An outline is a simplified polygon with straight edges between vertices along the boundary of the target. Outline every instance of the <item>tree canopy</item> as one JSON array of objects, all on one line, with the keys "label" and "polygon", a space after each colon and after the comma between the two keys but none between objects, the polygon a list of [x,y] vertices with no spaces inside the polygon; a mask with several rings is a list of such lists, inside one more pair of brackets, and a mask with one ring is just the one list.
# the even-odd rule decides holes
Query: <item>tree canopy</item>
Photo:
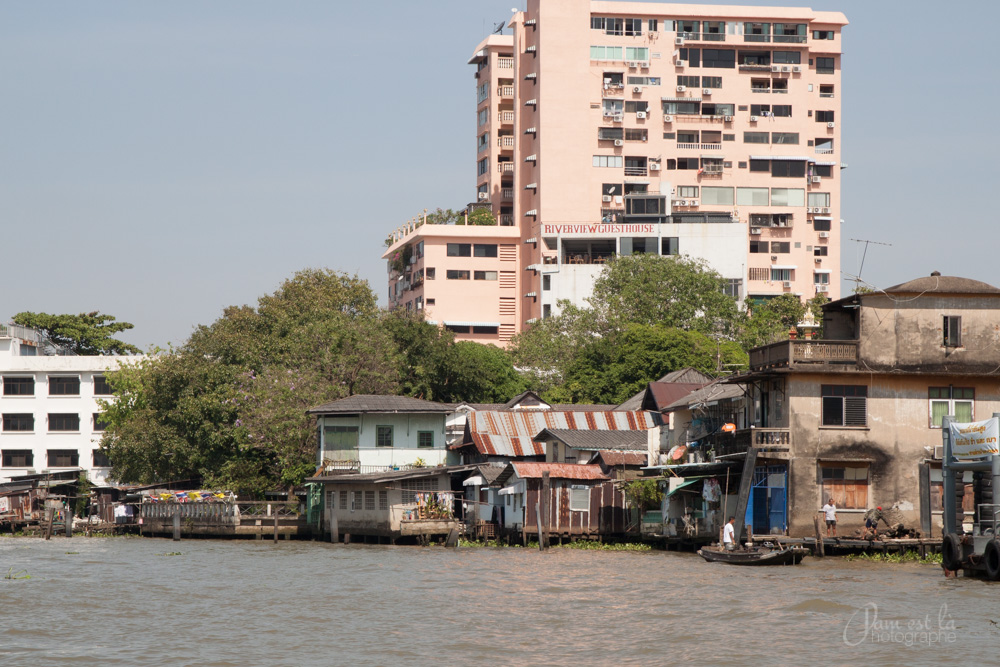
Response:
[{"label": "tree canopy", "polygon": [[113,316],[95,311],[76,315],[62,314],[35,313],[26,311],[16,314],[12,320],[15,324],[40,330],[44,333],[49,343],[71,354],[89,356],[95,356],[105,354],[137,354],[141,352],[138,347],[117,339],[114,335],[134,328],[133,324],[118,320]]}]

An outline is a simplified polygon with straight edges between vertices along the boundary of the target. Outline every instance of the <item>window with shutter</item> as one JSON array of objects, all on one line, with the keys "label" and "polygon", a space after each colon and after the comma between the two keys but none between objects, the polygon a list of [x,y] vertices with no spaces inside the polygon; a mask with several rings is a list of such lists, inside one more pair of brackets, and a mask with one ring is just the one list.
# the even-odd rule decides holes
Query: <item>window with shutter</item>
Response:
[{"label": "window with shutter", "polygon": [[590,487],[576,487],[570,488],[570,511],[588,511],[590,503]]}]

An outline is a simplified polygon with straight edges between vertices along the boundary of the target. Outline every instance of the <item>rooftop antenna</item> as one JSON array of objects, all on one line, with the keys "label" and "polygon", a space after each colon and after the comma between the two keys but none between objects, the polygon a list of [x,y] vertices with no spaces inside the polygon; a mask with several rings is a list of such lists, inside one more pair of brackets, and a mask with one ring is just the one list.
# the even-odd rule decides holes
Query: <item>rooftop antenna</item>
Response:
[{"label": "rooftop antenna", "polygon": [[862,281],[861,276],[869,244],[873,244],[891,247],[893,244],[864,239],[857,239],[851,238],[848,240],[860,243],[864,243],[864,249],[858,273],[858,275],[854,277],[855,285],[855,292]]}]

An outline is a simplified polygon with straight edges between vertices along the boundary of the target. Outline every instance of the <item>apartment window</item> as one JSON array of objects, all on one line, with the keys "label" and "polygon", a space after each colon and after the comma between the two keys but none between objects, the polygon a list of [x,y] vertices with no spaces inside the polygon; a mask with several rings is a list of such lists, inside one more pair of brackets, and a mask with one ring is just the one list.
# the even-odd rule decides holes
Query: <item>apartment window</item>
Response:
[{"label": "apartment window", "polygon": [[788,80],[773,80],[772,83],[772,93],[779,94],[786,94],[788,91]]},{"label": "apartment window", "polygon": [[658,19],[648,19],[648,32],[656,32],[658,29]]},{"label": "apartment window", "polygon": [[388,492],[384,490],[378,491],[379,507],[379,511],[386,511],[389,509],[388,498]]},{"label": "apartment window", "polygon": [[626,18],[624,21],[624,31],[625,35],[631,36],[642,35],[642,19],[634,18]]},{"label": "apartment window", "polygon": [[625,113],[647,112],[649,108],[649,103],[645,101],[626,101],[624,107]]},{"label": "apartment window", "polygon": [[814,257],[821,257],[828,256],[828,246],[823,246],[818,245],[813,248]]},{"label": "apartment window", "polygon": [[93,386],[94,394],[99,396],[102,395],[112,395],[113,391],[105,376],[95,375],[93,379]]},{"label": "apartment window", "polygon": [[813,173],[814,175],[828,178],[833,176],[832,165],[813,165]]},{"label": "apartment window", "polygon": [[4,449],[2,452],[2,466],[5,467],[29,468],[33,466],[33,454],[32,450],[16,450]]},{"label": "apartment window", "polygon": [[626,129],[624,135],[626,141],[638,141],[643,142],[647,141],[648,135],[648,130],[644,129]]},{"label": "apartment window", "polygon": [[867,386],[855,385],[821,385],[822,405],[822,425],[829,426],[863,427],[867,425]]},{"label": "apartment window", "polygon": [[962,347],[961,326],[961,316],[943,316],[943,345],[946,347]]},{"label": "apartment window", "polygon": [[598,130],[598,139],[603,141],[624,139],[624,130],[621,128],[599,127]]},{"label": "apartment window", "polygon": [[623,156],[611,156],[593,155],[593,167],[620,168],[623,166]]},{"label": "apartment window", "polygon": [[835,95],[835,89],[834,84],[821,84],[819,87],[819,96],[822,98],[833,98]]},{"label": "apartment window", "polygon": [[378,425],[376,428],[376,447],[393,447],[393,426],[389,425]]},{"label": "apartment window", "polygon": [[474,271],[473,278],[474,280],[491,281],[496,281],[498,278],[498,273],[495,271]]},{"label": "apartment window", "polygon": [[814,117],[816,122],[834,122],[834,118],[835,112],[831,110],[816,110]]},{"label": "apartment window", "polygon": [[426,305],[429,306],[433,306],[436,304],[436,300],[433,298],[427,298],[426,301]]},{"label": "apartment window", "polygon": [[[830,218],[824,219],[816,218],[813,222],[814,230],[818,232],[830,232],[832,227]],[[824,249],[823,255],[826,255],[825,246],[817,246],[817,248],[823,247]]]},{"label": "apartment window", "polygon": [[793,279],[791,269],[779,269],[771,268],[769,273],[771,282],[787,282]]},{"label": "apartment window", "polygon": [[801,53],[797,51],[772,51],[772,63],[779,64],[801,64]]},{"label": "apartment window", "polygon": [[107,468],[111,467],[110,459],[106,454],[98,450],[94,450],[92,454],[92,461],[93,467],[100,467]]},{"label": "apartment window", "polygon": [[661,240],[661,255],[668,256],[679,255],[679,237],[663,237]]},{"label": "apartment window", "polygon": [[711,68],[735,68],[736,62],[736,51],[733,49],[702,49],[702,67]]},{"label": "apartment window", "polygon": [[677,20],[677,30],[678,37],[682,37],[688,39],[696,39],[699,37],[700,27],[700,21],[693,21]]},{"label": "apartment window", "polygon": [[[771,244],[771,253],[776,254],[786,254],[790,253],[790,242],[772,241]],[[783,278],[783,280],[787,280],[790,278]]]},{"label": "apartment window", "polygon": [[8,432],[29,432],[34,430],[34,418],[32,413],[3,413],[2,422],[3,431]]},{"label": "apartment window", "polygon": [[781,160],[771,160],[771,175],[774,177],[790,177],[801,178],[806,175],[806,163],[803,161]]},{"label": "apartment window", "polygon": [[642,85],[657,86],[661,85],[662,77],[633,76],[629,76],[627,80],[629,85]]},{"label": "apartment window", "polygon": [[[701,87],[705,88],[716,89],[722,89],[722,77],[708,76],[702,76],[701,79]],[[693,85],[697,86],[697,82]],[[696,76],[691,78],[697,78]]]},{"label": "apartment window", "polygon": [[420,448],[433,448],[434,442],[434,433],[431,431],[418,431],[417,438],[417,446]]},{"label": "apartment window", "polygon": [[749,165],[749,170],[752,172],[770,172],[770,160],[765,159],[761,160],[757,159],[751,159]]},{"label": "apartment window", "polygon": [[769,144],[769,132],[744,132],[744,137],[743,139],[744,143],[759,144]]},{"label": "apartment window", "polygon": [[[771,206],[778,206],[798,207],[805,206],[805,189],[771,188]],[[804,163],[798,163],[803,165],[803,176],[804,174]]]},{"label": "apartment window", "polygon": [[545,319],[551,317],[551,305],[549,304],[543,304],[543,319]]},{"label": "apartment window", "polygon": [[425,280],[434,280],[436,277],[436,271],[435,267],[426,267],[425,270]]},{"label": "apartment window", "polygon": [[662,110],[665,115],[699,115],[701,112],[701,105],[697,102],[662,101]]},{"label": "apartment window", "polygon": [[619,18],[604,18],[605,23],[604,28],[606,34],[611,35],[623,35],[623,19]]},{"label": "apartment window", "polygon": [[929,387],[929,414],[930,428],[941,428],[944,415],[953,415],[956,421],[964,423],[974,421],[974,388],[948,387]]},{"label": "apartment window", "polygon": [[736,205],[743,206],[753,205],[758,206],[765,206],[769,205],[769,192],[768,188],[737,188],[736,195]]},{"label": "apartment window", "polygon": [[67,377],[51,376],[48,378],[49,390],[49,395],[80,395],[80,381],[79,377]]},{"label": "apartment window", "polygon": [[71,431],[75,432],[80,430],[80,422],[79,415],[75,413],[48,413],[48,429],[50,432],[57,431]]},{"label": "apartment window", "polygon": [[466,243],[462,244],[456,243],[449,243],[447,246],[447,256],[454,257],[467,257],[471,256],[472,248],[471,244]]},{"label": "apartment window", "polygon": [[700,76],[682,76],[678,75],[677,78],[677,85],[695,88],[699,87],[701,80]]},{"label": "apartment window", "polygon": [[79,452],[76,450],[47,450],[47,465],[50,467],[79,467]]},{"label": "apartment window", "polygon": [[796,145],[799,144],[799,133],[772,132],[771,139],[773,144],[792,144]]},{"label": "apartment window", "polygon": [[597,61],[619,61],[623,60],[622,55],[622,46],[590,46],[590,59]]},{"label": "apartment window", "polygon": [[833,40],[835,35],[834,31],[825,31],[813,30],[813,40]]},{"label": "apartment window", "polygon": [[698,198],[699,194],[699,186],[678,186],[677,191],[677,197],[682,198]]},{"label": "apartment window", "polygon": [[731,116],[735,114],[735,107],[733,104],[719,103],[703,103],[701,111],[702,115],[713,116]]},{"label": "apartment window", "polygon": [[677,131],[677,139],[678,143],[695,144],[699,143],[699,133],[696,131]]},{"label": "apartment window", "polygon": [[473,256],[478,257],[492,257],[494,258],[498,256],[497,244],[474,244]]},{"label": "apartment window", "polygon": [[766,51],[739,51],[738,58],[740,65],[749,66],[768,66],[770,63],[770,52]]},{"label": "apartment window", "polygon": [[761,241],[751,240],[750,245],[749,252],[759,254],[769,254],[769,245],[770,245],[768,241]]},{"label": "apartment window", "polygon": [[374,511],[376,508],[376,496],[374,490],[369,490],[364,492],[364,509],[367,511]]},{"label": "apartment window", "polygon": [[12,377],[4,376],[3,381],[3,394],[6,396],[34,396],[34,377]]},{"label": "apartment window", "polygon": [[644,254],[657,254],[657,239],[654,237],[622,237],[620,240],[620,254],[624,256]]},{"label": "apartment window", "polygon": [[470,271],[466,270],[446,270],[446,279],[451,280],[470,280]]},{"label": "apartment window", "polygon": [[477,153],[487,149],[489,144],[489,134],[488,132],[481,135],[477,138]]},{"label": "apartment window", "polygon": [[630,61],[649,61],[649,51],[648,47],[625,47],[625,60]]},{"label": "apartment window", "polygon": [[484,108],[478,112],[478,126],[482,126],[488,122],[489,114],[489,108]]},{"label": "apartment window", "polygon": [[862,464],[831,462],[820,463],[821,498],[823,502],[832,497],[838,509],[868,509],[868,501],[869,469],[867,464]]},{"label": "apartment window", "polygon": [[744,42],[770,42],[770,23],[760,23],[744,22]]},{"label": "apartment window", "polygon": [[814,285],[829,285],[830,274],[826,272],[814,272]]},{"label": "apartment window", "polygon": [[807,207],[830,207],[830,193],[825,193],[817,192],[808,194],[807,203]]},{"label": "apartment window", "polygon": [[830,74],[835,73],[835,58],[831,57],[817,57],[815,60],[817,73]]},{"label": "apartment window", "polygon": [[102,432],[106,430],[109,423],[103,419],[101,413],[93,413],[92,422],[92,427],[95,432]]},{"label": "apartment window", "polygon": [[480,176],[484,175],[488,173],[489,167],[489,162],[488,158],[484,158],[479,160],[477,164],[477,175]]}]

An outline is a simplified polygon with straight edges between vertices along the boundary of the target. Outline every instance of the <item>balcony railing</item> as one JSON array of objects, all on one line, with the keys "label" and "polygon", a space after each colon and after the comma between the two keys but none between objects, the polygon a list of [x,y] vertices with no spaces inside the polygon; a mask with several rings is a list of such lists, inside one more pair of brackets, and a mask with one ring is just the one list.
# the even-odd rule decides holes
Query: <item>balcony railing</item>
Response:
[{"label": "balcony railing", "polygon": [[41,344],[42,340],[42,336],[40,332],[34,329],[14,324],[0,324],[0,338],[17,338],[26,341]]},{"label": "balcony railing", "polygon": [[514,146],[514,136],[501,136],[497,138],[498,147],[506,149],[512,149]]},{"label": "balcony railing", "polygon": [[746,429],[741,429],[730,433],[716,432],[702,439],[703,449],[713,449],[716,457],[737,455],[744,454],[750,446],[760,449],[779,448],[789,448],[792,443],[790,430],[785,428],[768,428],[753,427]]},{"label": "balcony railing", "polygon": [[624,176],[647,176],[648,172],[646,166],[624,166]]},{"label": "balcony railing", "polygon": [[499,173],[504,174],[510,174],[514,173],[515,167],[514,162],[502,162],[497,164],[497,169]]},{"label": "balcony railing", "polygon": [[514,198],[513,192],[513,188],[502,188],[501,193],[501,197],[503,200],[510,201]]},{"label": "balcony railing", "polygon": [[498,119],[500,123],[505,124],[512,124],[514,121],[514,111],[508,110],[503,110],[498,113]]},{"label": "balcony railing", "polygon": [[514,222],[513,221],[513,214],[501,214],[499,217],[499,222],[500,226],[513,226]]},{"label": "balcony railing", "polygon": [[498,86],[498,95],[502,98],[512,98],[514,95],[514,86],[510,85]]},{"label": "balcony railing", "polygon": [[806,43],[807,39],[807,35],[784,35],[774,34],[771,40],[775,43]]},{"label": "balcony railing", "polygon": [[498,68],[511,69],[514,65],[514,57],[498,57],[496,61]]},{"label": "balcony railing", "polygon": [[803,340],[788,340],[753,349],[750,353],[750,370],[762,370],[767,368],[782,367],[791,368],[819,364],[853,365],[857,363],[857,341]]},{"label": "balcony railing", "polygon": [[831,154],[835,151],[832,146],[822,145],[824,146],[817,146],[815,149],[815,154]]}]

